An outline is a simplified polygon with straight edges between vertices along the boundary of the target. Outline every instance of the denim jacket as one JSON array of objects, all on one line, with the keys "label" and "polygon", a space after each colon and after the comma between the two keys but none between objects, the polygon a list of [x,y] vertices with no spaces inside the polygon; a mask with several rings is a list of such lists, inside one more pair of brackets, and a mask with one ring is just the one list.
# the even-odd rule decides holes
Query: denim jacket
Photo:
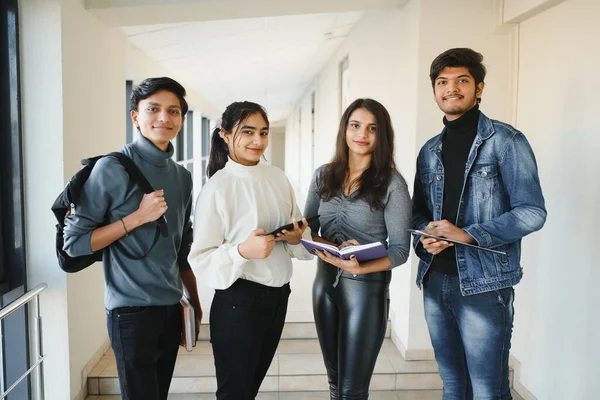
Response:
[{"label": "denim jacket", "polygon": [[[510,125],[491,119],[480,113],[476,135],[466,163],[463,184],[456,221],[450,221],[470,234],[479,246],[504,251],[506,255],[477,250],[464,246],[456,245],[456,259],[462,295],[468,295],[509,287],[518,283],[522,277],[522,269],[520,264],[521,238],[543,227],[547,214],[540,184],[535,156],[525,136]],[[444,188],[444,168],[442,162],[442,139],[445,132],[443,131],[423,145],[418,157],[414,187],[412,224],[414,229],[423,229],[430,220],[441,220]],[[423,248],[416,235],[412,244],[420,260],[416,284],[421,288],[423,279],[434,257]]]}]

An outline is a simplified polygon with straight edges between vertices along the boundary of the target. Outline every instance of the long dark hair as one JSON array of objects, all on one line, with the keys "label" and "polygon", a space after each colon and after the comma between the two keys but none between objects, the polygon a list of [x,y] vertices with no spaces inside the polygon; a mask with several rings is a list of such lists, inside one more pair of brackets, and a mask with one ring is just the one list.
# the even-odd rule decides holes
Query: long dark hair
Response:
[{"label": "long dark hair", "polygon": [[229,153],[229,149],[227,144],[220,134],[221,129],[228,133],[232,133],[232,140],[235,142],[238,132],[232,132],[234,126],[241,125],[251,115],[257,113],[261,114],[268,126],[269,122],[266,111],[260,104],[246,101],[241,102],[235,102],[227,106],[222,116],[220,126],[214,129],[212,136],[210,153],[207,168],[207,174],[208,178],[212,177],[215,173],[224,167],[228,159]]},{"label": "long dark hair", "polygon": [[389,114],[382,104],[372,99],[356,99],[345,111],[340,122],[336,143],[336,150],[332,161],[326,167],[317,191],[320,198],[327,201],[343,191],[343,186],[349,172],[349,150],[346,141],[346,132],[351,113],[362,107],[374,115],[376,123],[376,146],[373,152],[370,165],[356,181],[357,189],[356,199],[365,199],[373,209],[379,210],[384,208],[383,200],[387,190],[392,173],[397,169],[394,160],[394,133]]}]

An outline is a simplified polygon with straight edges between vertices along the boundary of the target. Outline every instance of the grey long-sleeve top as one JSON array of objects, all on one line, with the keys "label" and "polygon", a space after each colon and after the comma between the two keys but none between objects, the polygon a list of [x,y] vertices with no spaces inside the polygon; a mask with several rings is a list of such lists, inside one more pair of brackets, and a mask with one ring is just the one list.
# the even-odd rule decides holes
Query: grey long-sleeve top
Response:
[{"label": "grey long-sleeve top", "polygon": [[365,199],[355,199],[354,193],[349,196],[345,196],[341,193],[326,202],[319,198],[317,190],[326,165],[322,165],[315,172],[309,189],[304,214],[306,218],[319,214],[320,218],[309,225],[314,235],[320,232],[320,236],[329,241],[340,245],[343,241],[354,239],[363,244],[379,241],[387,246],[388,256],[391,262],[391,268],[401,265],[407,261],[410,249],[410,233],[406,230],[411,227],[411,214],[412,206],[406,182],[399,172],[393,171],[383,203],[385,208],[378,210],[372,209]]},{"label": "grey long-sleeve top", "polygon": [[[121,152],[129,156],[155,189],[163,189],[168,208],[165,214],[169,232],[168,237],[160,237],[152,250],[144,259],[135,261],[127,258],[111,245],[104,250],[103,261],[105,280],[105,307],[109,310],[119,307],[169,305],[178,303],[183,293],[180,272],[191,269],[187,260],[193,237],[191,221],[192,193],[192,180],[190,172],[172,160],[173,150],[172,144],[165,153],[157,148],[147,139],[140,135],[136,141],[124,147]],[[64,249],[71,257],[91,254],[91,233],[103,224],[117,221],[138,209],[144,193],[138,185],[132,184],[125,169],[114,157],[104,157],[97,162],[84,186],[79,202],[75,206],[75,214],[66,219],[64,234]],[[148,223],[134,230],[118,241],[133,255],[143,255],[151,245],[155,235],[156,223]]]}]

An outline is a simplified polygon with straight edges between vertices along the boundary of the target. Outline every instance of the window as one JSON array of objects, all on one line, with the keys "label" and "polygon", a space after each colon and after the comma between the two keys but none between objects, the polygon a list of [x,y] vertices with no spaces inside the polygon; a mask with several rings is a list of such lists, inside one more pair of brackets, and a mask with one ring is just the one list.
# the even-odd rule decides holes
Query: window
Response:
[{"label": "window", "polygon": [[[2,82],[0,92],[1,99],[0,120],[0,244],[0,308],[25,293],[26,289],[25,237],[23,189],[22,147],[20,101],[18,22],[18,0],[5,0],[0,3],[0,78]],[[25,307],[6,317],[2,323],[0,349],[2,363],[0,367],[0,381],[6,389],[28,369],[28,332]],[[29,379],[26,379],[10,393],[8,400],[30,398],[29,387]]]},{"label": "window", "polygon": [[210,151],[210,141],[211,131],[210,120],[203,117],[201,120],[201,166],[202,180],[201,185],[205,184],[207,179],[206,172]]},{"label": "window", "polygon": [[315,170],[315,153],[316,149],[315,144],[315,131],[316,109],[316,93],[313,91],[311,94],[311,169]]},{"label": "window", "polygon": [[297,190],[301,193],[302,170],[301,166],[302,162],[302,153],[301,149],[302,137],[302,108],[299,108],[298,113],[298,126],[297,133],[298,131],[297,141],[297,150],[298,168],[297,173],[298,179]]},{"label": "window", "polygon": [[175,149],[174,157],[176,161],[190,171],[193,180],[194,176],[194,153],[193,149],[194,127],[194,111],[189,110],[186,115],[184,125],[181,132],[176,137],[174,145]]},{"label": "window", "polygon": [[125,100],[126,106],[126,144],[133,142],[135,135],[133,124],[131,119],[130,108],[130,100],[133,88],[133,83],[131,80],[127,80],[126,83],[126,102]]},{"label": "window", "polygon": [[350,81],[349,58],[347,57],[340,62],[340,111],[339,113],[340,117],[345,110],[351,102],[350,97]]}]

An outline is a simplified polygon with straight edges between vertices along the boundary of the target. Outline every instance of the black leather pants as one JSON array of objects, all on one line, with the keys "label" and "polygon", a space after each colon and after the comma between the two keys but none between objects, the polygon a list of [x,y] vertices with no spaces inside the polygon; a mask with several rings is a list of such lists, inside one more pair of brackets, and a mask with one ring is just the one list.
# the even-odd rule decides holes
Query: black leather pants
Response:
[{"label": "black leather pants", "polygon": [[389,289],[390,271],[354,277],[344,271],[336,285],[336,277],[339,270],[331,265],[319,260],[313,287],[313,309],[319,341],[328,375],[331,400],[368,400],[369,386],[378,354],[381,348],[385,334],[389,308]]}]

